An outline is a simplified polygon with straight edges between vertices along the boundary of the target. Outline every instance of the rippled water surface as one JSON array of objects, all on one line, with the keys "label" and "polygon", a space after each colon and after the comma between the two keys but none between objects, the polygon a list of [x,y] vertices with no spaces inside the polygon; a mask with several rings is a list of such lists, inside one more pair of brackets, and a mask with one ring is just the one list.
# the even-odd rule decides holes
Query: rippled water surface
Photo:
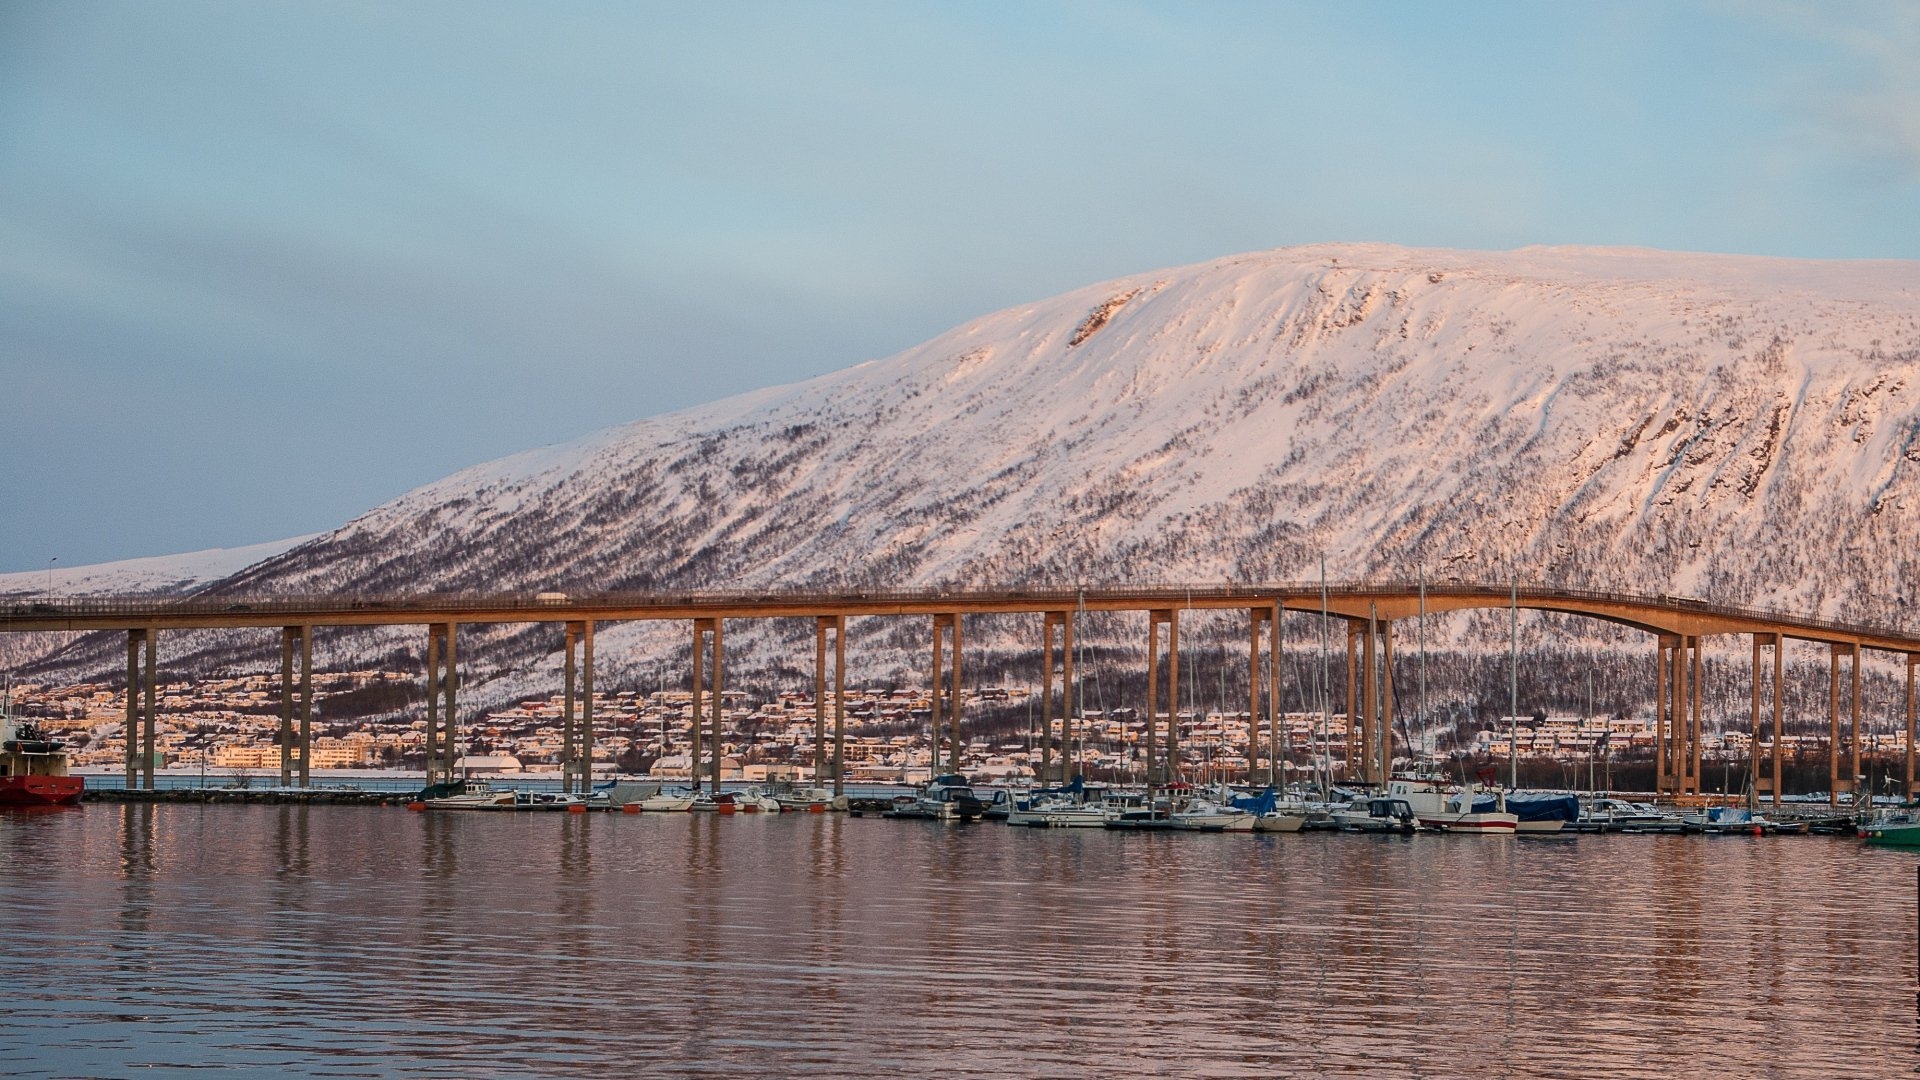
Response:
[{"label": "rippled water surface", "polygon": [[1916,857],[1827,838],[1209,836],[1030,830],[817,816],[415,814],[393,809],[93,804],[74,811],[0,814],[0,928],[8,1002],[0,1020],[0,1076],[147,1076],[191,1068],[200,1076],[1275,1076],[1557,1077],[1914,1075],[1920,1073],[1915,990]]}]

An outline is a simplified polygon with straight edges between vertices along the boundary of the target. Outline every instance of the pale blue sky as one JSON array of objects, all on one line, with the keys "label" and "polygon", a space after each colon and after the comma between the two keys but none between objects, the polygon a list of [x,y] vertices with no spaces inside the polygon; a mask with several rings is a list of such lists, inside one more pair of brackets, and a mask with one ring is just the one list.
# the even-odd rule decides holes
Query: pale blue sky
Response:
[{"label": "pale blue sky", "polygon": [[1358,241],[1495,249],[1530,244],[1597,244],[1825,258],[1920,258],[1920,3],[1037,4],[133,3],[0,0],[0,571],[257,542],[322,529],[459,467],[601,427],[890,354],[974,315],[1126,273],[1292,243]]}]

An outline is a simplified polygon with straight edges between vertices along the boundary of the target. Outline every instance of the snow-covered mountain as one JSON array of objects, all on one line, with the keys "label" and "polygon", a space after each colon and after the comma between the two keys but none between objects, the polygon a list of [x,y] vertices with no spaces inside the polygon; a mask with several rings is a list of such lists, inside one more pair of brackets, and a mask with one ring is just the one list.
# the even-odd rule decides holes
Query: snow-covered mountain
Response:
[{"label": "snow-covered mountain", "polygon": [[320,535],[314,534],[234,548],[220,548],[63,568],[51,564],[47,570],[0,573],[0,597],[182,594],[227,577],[258,562],[283,553]]},{"label": "snow-covered mountain", "polygon": [[[1114,280],[980,318],[888,359],[596,433],[455,473],[213,586],[221,592],[406,592],[551,588],[574,591],[956,583],[1308,580],[1324,553],[1331,577],[1520,578],[1707,598],[1879,621],[1920,586],[1920,262],[1833,263],[1611,249],[1541,248],[1499,253],[1330,245],[1276,250]],[[539,666],[546,638],[522,632],[516,660]]]}]

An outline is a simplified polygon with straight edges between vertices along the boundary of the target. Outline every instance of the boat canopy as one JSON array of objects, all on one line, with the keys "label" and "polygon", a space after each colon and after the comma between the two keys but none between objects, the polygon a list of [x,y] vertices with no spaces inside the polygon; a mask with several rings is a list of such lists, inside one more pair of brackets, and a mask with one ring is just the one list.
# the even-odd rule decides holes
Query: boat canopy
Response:
[{"label": "boat canopy", "polygon": [[1269,786],[1257,795],[1237,796],[1230,799],[1229,804],[1232,808],[1246,811],[1258,816],[1270,813],[1277,807],[1278,794],[1273,787]]},{"label": "boat canopy", "polygon": [[1506,810],[1516,815],[1520,821],[1579,821],[1580,807],[1578,796],[1569,793],[1533,791],[1515,791],[1506,796]]}]

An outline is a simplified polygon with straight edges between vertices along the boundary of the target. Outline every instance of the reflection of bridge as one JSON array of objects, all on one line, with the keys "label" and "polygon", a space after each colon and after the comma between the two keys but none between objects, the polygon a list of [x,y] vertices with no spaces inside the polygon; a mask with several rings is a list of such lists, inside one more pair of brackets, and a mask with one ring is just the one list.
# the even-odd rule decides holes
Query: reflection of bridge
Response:
[{"label": "reflection of bridge", "polygon": [[[1389,584],[913,590],[909,591],[634,594],[445,594],[404,597],[292,597],[156,599],[54,598],[0,609],[0,632],[125,630],[128,634],[128,782],[153,786],[156,636],[161,629],[280,628],[282,644],[281,742],[283,782],[307,783],[311,720],[311,636],[315,626],[426,625],[428,779],[450,776],[454,762],[457,628],[462,624],[561,622],[566,629],[562,770],[569,788],[584,790],[591,760],[593,648],[595,626],[609,621],[689,621],[693,635],[692,761],[701,763],[706,701],[714,704],[712,780],[719,780],[718,705],[724,674],[725,621],[806,617],[816,625],[814,769],[840,789],[844,748],[844,630],[848,617],[931,617],[934,750],[946,733],[950,767],[957,764],[963,615],[1032,614],[1043,616],[1043,731],[1058,719],[1062,746],[1073,745],[1074,616],[1087,611],[1147,613],[1149,661],[1145,745],[1149,775],[1165,775],[1179,759],[1178,726],[1170,721],[1179,690],[1180,612],[1242,610],[1249,614],[1250,719],[1265,716],[1269,748],[1279,746],[1280,611],[1323,613],[1347,622],[1347,708],[1353,719],[1348,758],[1362,779],[1381,780],[1392,762],[1394,623],[1421,613],[1508,607],[1594,618],[1646,632],[1657,642],[1656,786],[1667,795],[1701,792],[1703,636],[1748,635],[1753,643],[1751,729],[1756,790],[1779,801],[1784,691],[1783,647],[1790,638],[1829,646],[1830,791],[1834,800],[1853,788],[1861,757],[1861,653],[1872,649],[1905,657],[1906,789],[1916,793],[1915,672],[1920,666],[1920,638],[1888,629],[1707,603],[1686,598],[1531,587]],[[829,668],[835,705],[832,761],[825,756]],[[1848,660],[1848,721],[1843,730],[1841,659]],[[1041,777],[1053,775],[1050,739],[1042,739]],[[1064,669],[1062,701],[1052,690],[1056,655]],[[1163,640],[1168,656],[1163,692],[1159,660]],[[1255,721],[1248,742],[1260,741]]]}]

